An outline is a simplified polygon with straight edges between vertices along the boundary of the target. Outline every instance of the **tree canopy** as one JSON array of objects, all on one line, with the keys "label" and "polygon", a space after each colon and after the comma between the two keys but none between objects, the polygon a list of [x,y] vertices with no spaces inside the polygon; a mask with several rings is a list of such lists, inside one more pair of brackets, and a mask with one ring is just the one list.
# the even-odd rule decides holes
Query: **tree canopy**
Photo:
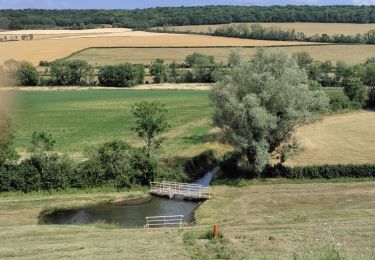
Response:
[{"label": "tree canopy", "polygon": [[76,29],[85,29],[99,27],[103,25],[111,25],[115,27],[146,28],[157,26],[170,25],[189,25],[251,22],[314,22],[337,23],[375,23],[375,6],[295,6],[289,5],[287,6],[211,6],[187,7],[168,7],[130,10],[39,10],[35,9],[13,10],[0,10],[0,28],[5,29],[31,29],[54,28],[58,27]]},{"label": "tree canopy", "polygon": [[215,85],[211,91],[210,96],[214,106],[213,123],[224,132],[232,145],[239,151],[246,155],[248,161],[255,172],[261,172],[270,161],[272,153],[279,151],[281,159],[290,153],[290,146],[287,142],[294,129],[297,125],[311,121],[316,113],[325,110],[328,105],[329,100],[321,90],[313,91],[309,89],[306,72],[298,67],[297,61],[281,52],[263,49],[258,49],[252,60],[248,62],[242,62],[237,66],[233,67],[223,79]]}]

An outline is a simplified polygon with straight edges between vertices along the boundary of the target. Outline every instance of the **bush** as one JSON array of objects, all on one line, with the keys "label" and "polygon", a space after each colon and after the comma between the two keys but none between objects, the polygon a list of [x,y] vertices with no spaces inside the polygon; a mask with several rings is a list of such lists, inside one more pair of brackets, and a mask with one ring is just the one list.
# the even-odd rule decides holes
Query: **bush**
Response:
[{"label": "bush", "polygon": [[133,85],[142,84],[145,76],[144,66],[138,64],[134,65],[127,63],[122,64],[114,65],[108,65],[100,67],[98,76],[99,84],[103,86],[126,87],[135,86]]},{"label": "bush", "polygon": [[346,79],[345,79],[342,84],[344,88],[344,91],[345,95],[355,104],[359,104],[354,107],[361,106],[361,107],[366,104],[365,103],[367,99],[367,93],[366,88],[363,84],[360,78],[354,77],[350,77]]},{"label": "bush", "polygon": [[186,162],[184,168],[185,172],[189,175],[190,178],[194,180],[198,179],[203,176],[206,172],[212,169],[217,163],[218,162],[216,158],[213,150],[207,150],[198,155],[193,157],[187,161]]},{"label": "bush", "polygon": [[346,95],[342,94],[330,98],[330,110],[334,112],[336,112],[344,110],[349,108],[351,104],[349,99]]},{"label": "bush", "polygon": [[150,72],[153,77],[154,81],[154,83],[164,83],[168,81],[169,69],[168,65],[167,65],[163,59],[157,59],[151,63]]},{"label": "bush", "polygon": [[129,144],[121,141],[113,141],[102,145],[93,153],[87,161],[82,163],[78,168],[76,172],[77,177],[73,181],[73,185],[76,187],[95,187],[103,185],[112,185],[121,188],[129,188],[133,186],[144,185],[148,185],[150,181],[153,181],[158,171],[158,166],[156,161],[147,157],[145,150],[131,147]]},{"label": "bush", "polygon": [[61,61],[56,61],[51,64],[50,73],[51,73],[50,82],[51,85],[64,86],[75,86],[92,85],[93,83],[94,72],[94,68],[85,61],[83,60],[63,60]]},{"label": "bush", "polygon": [[314,166],[298,167],[290,168],[279,164],[269,168],[263,174],[264,177],[278,178],[279,177],[293,179],[314,179],[318,178],[329,179],[346,177],[353,178],[375,177],[375,164],[370,164],[354,165],[350,164],[346,165],[324,165]]},{"label": "bush", "polygon": [[31,63],[27,62],[20,62],[17,70],[15,75],[17,80],[20,85],[27,86],[35,86],[39,84],[40,80],[40,76],[38,72],[34,66]]}]

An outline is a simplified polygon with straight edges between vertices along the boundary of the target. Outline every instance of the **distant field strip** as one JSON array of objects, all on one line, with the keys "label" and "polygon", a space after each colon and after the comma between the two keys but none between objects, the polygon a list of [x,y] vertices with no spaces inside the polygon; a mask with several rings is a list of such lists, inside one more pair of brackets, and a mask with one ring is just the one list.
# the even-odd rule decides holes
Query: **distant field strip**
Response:
[{"label": "distant field strip", "polygon": [[[95,48],[90,48],[79,51],[67,57],[70,59],[83,59],[94,65],[97,64],[115,64],[124,62],[150,64],[153,59],[160,58],[165,60],[169,63],[174,61],[179,62],[184,61],[185,57],[190,54],[196,52],[214,56],[216,61],[225,63],[231,50],[238,49],[243,57],[250,58],[255,52],[254,46],[248,46],[240,48],[236,47],[227,47],[223,46],[209,47],[185,47],[151,47],[143,48],[137,47]],[[296,52],[305,51],[309,53],[315,60],[331,60],[332,62],[341,61],[351,64],[356,64],[364,62],[368,57],[375,56],[375,45],[345,45],[309,44],[309,45],[274,47],[272,48],[278,48],[286,52],[291,55]]]},{"label": "distant field strip", "polygon": [[[351,35],[355,35],[358,33],[365,33],[371,30],[375,30],[375,24],[358,24],[336,23],[256,23],[266,27],[275,27],[280,28],[284,30],[293,29],[297,32],[303,32],[305,35],[310,36],[317,34],[324,34],[333,35],[338,34]],[[178,26],[166,27],[178,31],[188,31],[200,33],[201,32],[208,33],[210,30],[213,31],[225,24],[219,24],[217,25],[198,25],[182,26]],[[234,24],[242,24],[240,23],[231,23]],[[255,24],[253,23],[244,23],[247,24]],[[158,28],[163,29],[162,26]]]},{"label": "distant field strip", "polygon": [[155,33],[139,36],[139,32],[129,32],[128,36],[90,37],[52,39],[45,39],[26,41],[18,41],[4,42],[0,44],[0,64],[9,59],[26,60],[31,62],[36,65],[42,60],[53,61],[65,57],[80,50],[91,47],[151,47],[155,46],[164,47],[182,47],[187,46],[191,47],[208,46],[261,46],[290,45],[296,45],[300,44],[299,42],[275,41],[269,41],[220,37],[201,35],[171,34]]}]

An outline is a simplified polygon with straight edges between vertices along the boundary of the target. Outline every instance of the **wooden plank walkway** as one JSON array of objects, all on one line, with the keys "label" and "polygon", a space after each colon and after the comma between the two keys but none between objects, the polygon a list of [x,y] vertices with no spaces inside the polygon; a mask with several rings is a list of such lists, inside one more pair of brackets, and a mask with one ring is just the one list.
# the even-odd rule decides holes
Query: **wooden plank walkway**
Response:
[{"label": "wooden plank walkway", "polygon": [[177,195],[183,197],[187,199],[207,199],[211,198],[212,193],[210,187],[204,187],[204,185],[173,182],[168,182],[164,181],[162,182],[151,182],[150,184],[151,188],[150,193],[158,196],[162,196],[172,198]]}]

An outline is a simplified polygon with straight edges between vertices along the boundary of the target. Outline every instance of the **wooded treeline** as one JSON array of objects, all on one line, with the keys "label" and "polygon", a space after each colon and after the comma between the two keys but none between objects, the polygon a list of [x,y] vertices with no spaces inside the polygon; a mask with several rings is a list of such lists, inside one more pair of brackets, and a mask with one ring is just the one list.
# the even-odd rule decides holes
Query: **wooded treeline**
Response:
[{"label": "wooded treeline", "polygon": [[23,29],[58,28],[81,29],[94,28],[104,25],[111,25],[115,27],[126,27],[142,29],[156,26],[171,25],[184,25],[217,24],[237,22],[312,22],[335,23],[375,23],[375,6],[271,6],[267,7],[253,6],[205,6],[201,7],[170,7],[127,10],[42,10],[36,9],[14,10],[0,10],[0,28],[5,29]]}]

